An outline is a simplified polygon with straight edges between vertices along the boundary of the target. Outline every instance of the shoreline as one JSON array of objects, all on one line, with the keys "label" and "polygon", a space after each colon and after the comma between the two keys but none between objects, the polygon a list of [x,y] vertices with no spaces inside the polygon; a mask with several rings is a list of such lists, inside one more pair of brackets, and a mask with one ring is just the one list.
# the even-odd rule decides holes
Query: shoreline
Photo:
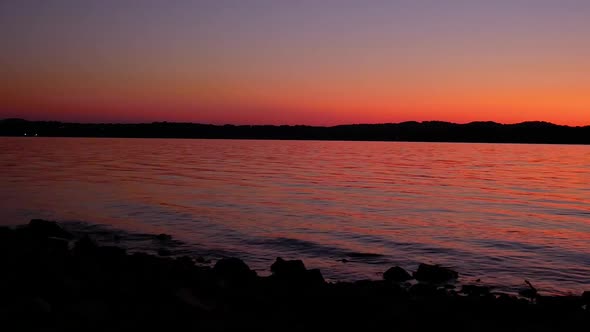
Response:
[{"label": "shoreline", "polygon": [[[5,324],[52,330],[124,330],[141,327],[191,327],[214,331],[251,329],[270,330],[349,329],[353,327],[366,330],[396,327],[413,330],[451,328],[455,330],[491,330],[543,331],[572,329],[590,324],[590,291],[574,296],[544,296],[535,290],[534,285],[523,289],[520,297],[494,292],[488,287],[475,284],[465,284],[455,289],[449,282],[461,276],[456,271],[434,265],[422,264],[413,275],[399,267],[392,267],[384,273],[384,280],[364,280],[353,282],[326,282],[320,270],[306,268],[303,261],[277,258],[270,268],[271,275],[261,277],[239,258],[223,258],[210,267],[200,258],[185,256],[172,258],[164,249],[159,256],[143,253],[129,253],[121,247],[99,245],[87,234],[74,235],[56,223],[43,220],[33,220],[27,225],[13,227],[0,227],[0,261],[3,267],[0,277],[0,290],[4,295],[0,301],[0,312],[6,316]],[[153,235],[156,241],[172,241],[168,234]]]},{"label": "shoreline", "polygon": [[315,140],[326,141],[373,141],[481,143],[561,144],[584,145],[590,144],[590,125],[582,126],[558,125],[541,121],[527,121],[519,123],[505,124],[488,121],[478,121],[466,123],[458,123],[439,121],[409,121],[397,123],[356,124],[325,126],[293,125],[219,125],[196,123],[159,122],[145,123],[75,123],[52,121],[30,121],[22,119],[0,119],[0,136],[16,137],[91,137],[130,138],[189,138],[212,139]]},{"label": "shoreline", "polygon": [[[217,243],[204,243],[185,238],[179,239],[182,234],[172,233],[173,240],[167,241],[154,241],[154,234],[166,231],[166,228],[154,229],[145,229],[141,232],[133,231],[128,228],[117,228],[110,224],[100,224],[78,221],[59,222],[62,226],[76,235],[90,235],[98,244],[110,246],[119,246],[131,253],[139,252],[157,255],[160,248],[169,250],[172,258],[186,256],[207,261],[211,264],[222,258],[237,257],[241,259],[260,276],[265,277],[271,275],[270,267],[277,255],[287,259],[303,260],[307,266],[320,269],[327,282],[353,282],[361,280],[381,280],[383,274],[388,268],[398,265],[412,274],[416,271],[421,263],[440,264],[461,272],[460,279],[449,281],[449,286],[454,286],[458,290],[464,285],[475,285],[488,287],[492,292],[500,294],[518,295],[519,290],[528,288],[524,280],[528,279],[537,287],[542,295],[551,296],[566,296],[577,295],[590,288],[569,279],[562,279],[561,281],[547,280],[547,274],[540,278],[533,274],[515,270],[508,276],[504,275],[496,276],[494,271],[488,271],[461,264],[456,260],[434,259],[414,260],[410,255],[399,256],[389,253],[375,252],[369,247],[357,251],[331,247],[327,248],[321,253],[303,253],[309,248],[303,244],[300,248],[275,253],[268,247],[264,253],[254,254],[248,250],[257,250],[256,247],[240,247],[228,248]],[[277,241],[289,241],[289,246],[294,246],[292,242],[297,239],[280,237],[269,241],[275,247]],[[322,246],[321,243],[313,242],[314,246]],[[266,241],[255,243],[266,245]],[[412,284],[417,280],[410,280]],[[567,272],[563,277],[567,277]]]}]

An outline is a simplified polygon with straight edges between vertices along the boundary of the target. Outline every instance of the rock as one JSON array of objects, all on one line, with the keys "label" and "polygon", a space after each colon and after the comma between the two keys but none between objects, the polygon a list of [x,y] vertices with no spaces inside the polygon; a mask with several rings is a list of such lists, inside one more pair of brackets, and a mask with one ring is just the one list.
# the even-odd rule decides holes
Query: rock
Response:
[{"label": "rock", "polygon": [[0,256],[11,253],[10,252],[9,250],[7,253],[6,249],[13,249],[14,243],[16,240],[15,232],[13,229],[6,227],[0,227]]},{"label": "rock", "polygon": [[8,227],[6,227],[2,226],[1,228],[0,226],[0,240],[5,240],[13,237],[14,235],[14,230]]},{"label": "rock", "polygon": [[172,240],[172,236],[167,234],[162,233],[157,235],[156,234],[156,239],[160,241],[168,241]]},{"label": "rock", "polygon": [[590,291],[584,291],[582,294],[582,299],[586,304],[590,304]]},{"label": "rock", "polygon": [[50,252],[55,253],[64,254],[68,253],[69,249],[69,241],[66,239],[62,238],[50,237],[51,238],[47,238],[47,248]]},{"label": "rock", "polygon": [[88,235],[84,235],[82,238],[77,241],[74,245],[73,251],[78,254],[85,255],[92,254],[96,253],[98,246]]},{"label": "rock", "polygon": [[194,262],[192,258],[193,257],[187,256],[176,257],[176,261],[184,265],[189,266],[193,266],[194,264]]},{"label": "rock", "polygon": [[195,260],[197,263],[202,264],[211,264],[211,260],[203,257],[202,256],[198,256]]},{"label": "rock", "polygon": [[413,279],[412,278],[412,277],[407,271],[402,268],[398,266],[397,266],[389,268],[384,274],[383,272],[383,279],[388,281],[397,282],[402,282]]},{"label": "rock", "polygon": [[158,253],[159,256],[163,256],[164,257],[173,255],[171,254],[173,253],[169,250],[165,248],[160,248],[157,253]]},{"label": "rock", "polygon": [[213,269],[215,274],[219,277],[226,280],[235,281],[246,281],[250,280],[256,276],[256,272],[251,270],[247,264],[240,259],[236,258],[224,258],[216,262]]},{"label": "rock", "polygon": [[196,309],[207,311],[210,311],[214,308],[210,305],[206,304],[192,293],[190,289],[182,288],[177,290],[174,294],[177,299],[189,306]]},{"label": "rock", "polygon": [[100,259],[105,262],[110,263],[114,263],[122,260],[126,258],[126,249],[115,246],[99,246],[97,249],[97,254]]},{"label": "rock", "polygon": [[304,264],[301,260],[285,260],[280,257],[279,256],[271,266],[271,271],[275,280],[286,282],[293,284],[306,285],[320,285],[326,283],[319,269],[315,269],[307,270]]},{"label": "rock", "polygon": [[537,299],[537,303],[546,307],[551,308],[555,311],[568,312],[574,312],[584,304],[583,299],[578,296],[539,296]]},{"label": "rock", "polygon": [[457,279],[459,274],[455,271],[451,269],[437,265],[420,264],[418,270],[414,274],[414,278],[419,281],[429,282],[436,283],[442,283],[450,280]]},{"label": "rock", "polygon": [[461,291],[461,293],[471,296],[486,296],[490,294],[490,288],[485,286],[473,285],[463,285]]},{"label": "rock", "polygon": [[306,276],[306,280],[309,284],[318,285],[326,283],[319,269],[309,269],[311,270],[307,270]]},{"label": "rock", "polygon": [[276,277],[290,279],[299,278],[305,275],[307,270],[301,260],[285,260],[280,257],[278,257],[275,262],[271,266],[271,271]]},{"label": "rock", "polygon": [[54,221],[48,221],[40,219],[32,219],[27,226],[23,229],[28,233],[34,237],[45,238],[52,237],[68,239],[73,239],[73,235],[66,231]]},{"label": "rock", "polygon": [[409,292],[412,296],[429,297],[434,296],[438,294],[437,288],[434,285],[418,283],[410,287]]},{"label": "rock", "polygon": [[52,312],[52,308],[50,304],[45,300],[41,298],[37,297],[32,299],[25,305],[27,305],[27,309],[34,315],[40,315],[38,314],[45,315],[49,314]]},{"label": "rock", "polygon": [[68,314],[71,314],[73,317],[78,318],[90,326],[96,325],[102,323],[109,320],[111,314],[109,307],[107,303],[98,299],[86,299],[88,300],[76,301],[75,303],[71,303],[69,307]]}]

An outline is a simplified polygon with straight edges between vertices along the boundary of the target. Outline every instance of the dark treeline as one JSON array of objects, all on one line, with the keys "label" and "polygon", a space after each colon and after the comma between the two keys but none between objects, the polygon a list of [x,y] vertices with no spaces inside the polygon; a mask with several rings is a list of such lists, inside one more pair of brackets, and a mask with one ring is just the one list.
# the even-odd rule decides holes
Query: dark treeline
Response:
[{"label": "dark treeline", "polygon": [[580,127],[561,126],[545,122],[525,122],[517,124],[501,124],[493,122],[474,122],[466,124],[458,124],[438,121],[377,124],[359,124],[324,127],[298,125],[294,126],[250,125],[218,125],[160,122],[137,124],[95,124],[67,123],[51,121],[30,121],[19,119],[0,120],[0,136],[39,136],[62,137],[131,137],[154,138],[199,138],[222,139],[282,139],[305,140],[342,140],[389,141],[463,142],[520,143],[585,144],[590,144],[590,126]]}]

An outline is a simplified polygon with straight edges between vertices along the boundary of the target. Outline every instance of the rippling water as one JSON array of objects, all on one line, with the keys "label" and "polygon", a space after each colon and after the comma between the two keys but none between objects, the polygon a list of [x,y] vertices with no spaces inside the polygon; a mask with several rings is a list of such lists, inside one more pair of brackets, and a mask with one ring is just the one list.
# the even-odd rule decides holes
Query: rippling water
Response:
[{"label": "rippling water", "polygon": [[166,232],[185,243],[176,247],[178,254],[187,252],[214,257],[236,255],[264,274],[276,256],[303,259],[308,267],[321,268],[325,276],[333,280],[377,279],[391,264],[414,270],[420,262],[440,263],[458,269],[464,281],[480,280],[504,291],[516,291],[528,279],[545,294],[579,293],[590,288],[590,146],[577,146],[362,142],[130,139],[48,138],[0,138],[0,210],[3,224],[21,224],[32,218],[49,218],[92,229],[124,232],[137,247],[152,245],[141,234]]}]

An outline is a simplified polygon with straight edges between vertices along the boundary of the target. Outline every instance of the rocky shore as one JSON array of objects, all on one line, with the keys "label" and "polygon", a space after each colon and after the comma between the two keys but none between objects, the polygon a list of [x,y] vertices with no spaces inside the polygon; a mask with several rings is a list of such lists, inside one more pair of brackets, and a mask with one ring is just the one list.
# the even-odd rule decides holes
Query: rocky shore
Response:
[{"label": "rocky shore", "polygon": [[[202,330],[206,331],[249,330],[267,331],[348,330],[411,331],[420,330],[443,331],[586,331],[590,325],[590,291],[574,296],[549,297],[541,295],[530,282],[519,297],[495,293],[483,285],[464,285],[458,289],[448,282],[461,277],[458,272],[440,266],[423,264],[413,274],[396,266],[384,271],[383,280],[333,283],[326,282],[319,270],[307,269],[302,261],[277,258],[270,268],[272,275],[265,277],[259,276],[238,258],[223,258],[210,267],[194,257],[166,257],[168,252],[161,252],[159,256],[142,253],[128,253],[120,247],[97,245],[89,235],[75,236],[55,222],[33,219],[29,224],[13,228],[0,227],[0,323],[5,331],[24,330],[63,331],[130,331],[140,328],[175,330]],[[165,234],[158,234],[153,239],[165,241],[171,238]]]}]

